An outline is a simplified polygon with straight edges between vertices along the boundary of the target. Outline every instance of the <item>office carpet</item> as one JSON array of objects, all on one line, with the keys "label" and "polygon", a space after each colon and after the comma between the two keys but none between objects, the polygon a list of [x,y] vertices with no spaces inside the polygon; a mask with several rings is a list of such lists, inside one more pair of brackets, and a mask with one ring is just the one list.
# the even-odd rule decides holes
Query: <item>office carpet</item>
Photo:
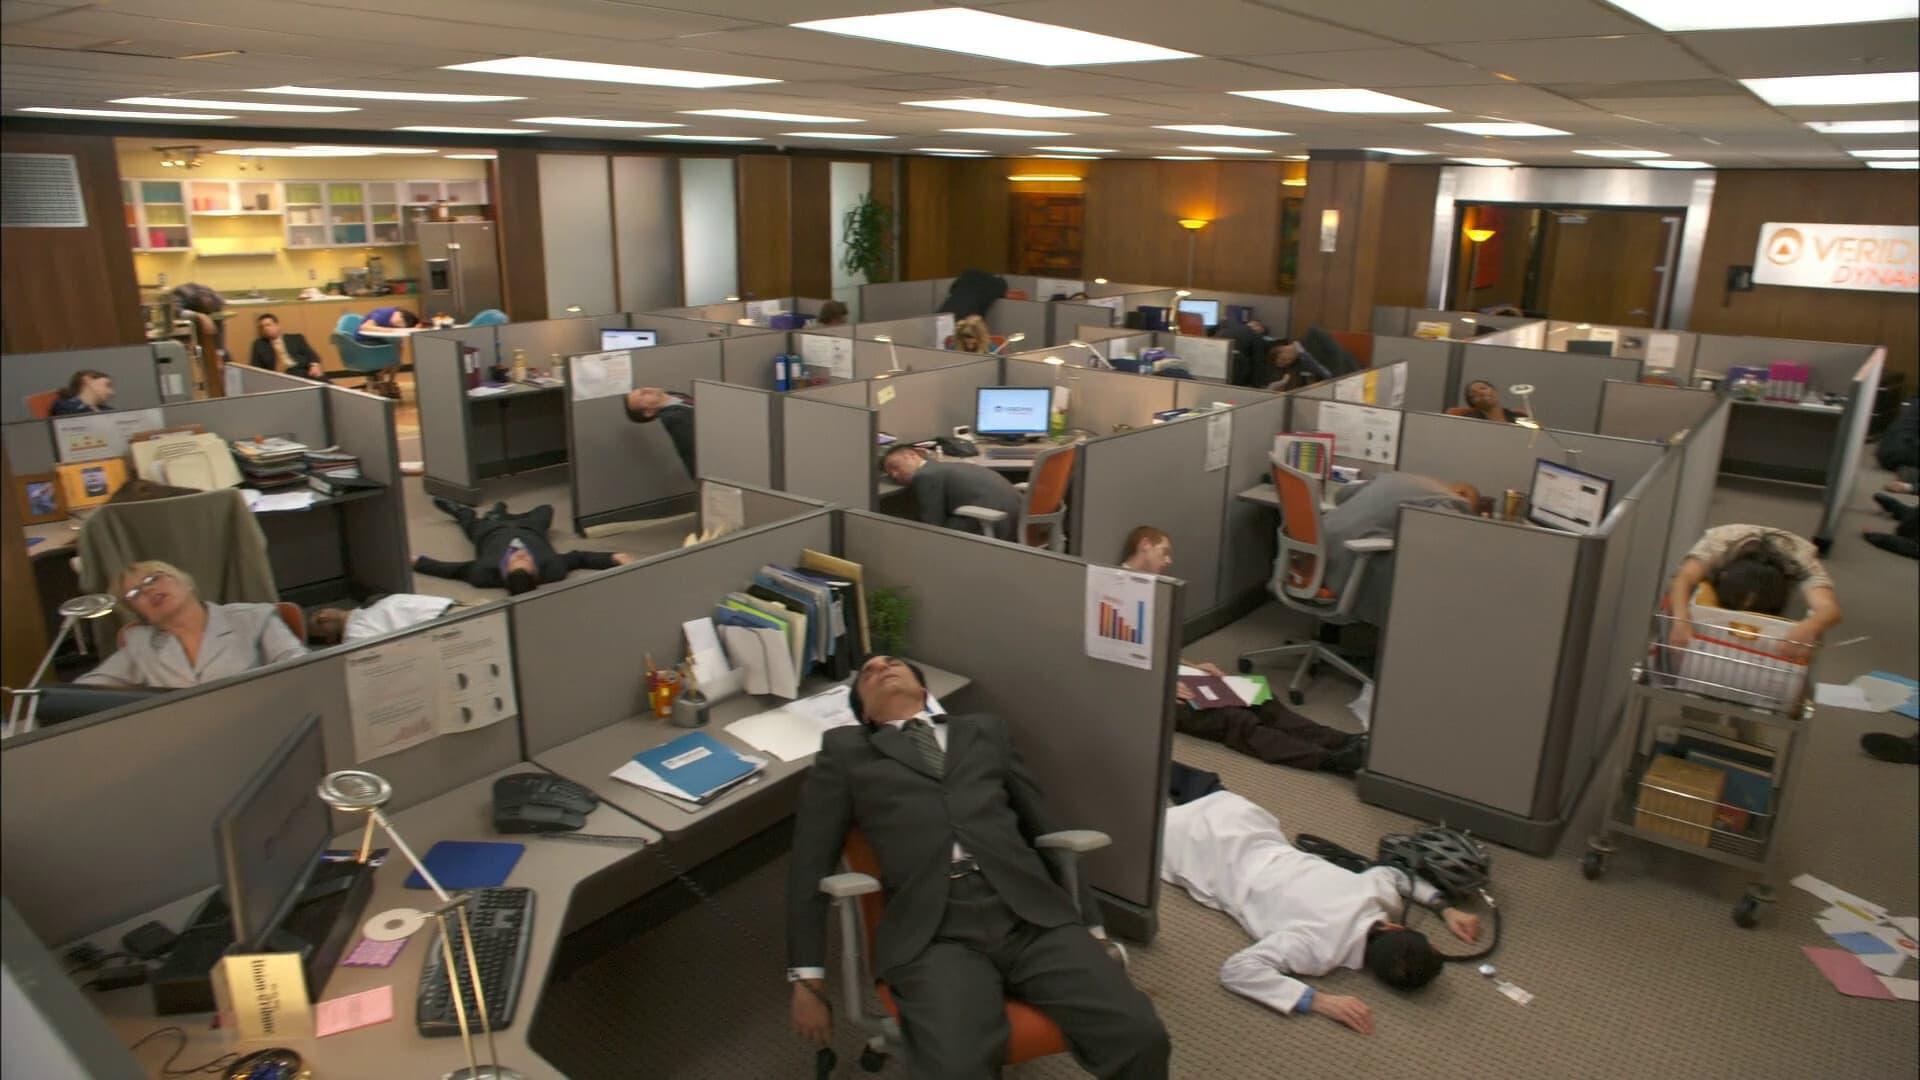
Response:
[{"label": "office carpet", "polygon": [[[1906,914],[1920,908],[1919,769],[1871,761],[1856,746],[1865,730],[1914,731],[1912,720],[1822,708],[1807,734],[1801,779],[1783,824],[1780,897],[1756,930],[1736,928],[1728,914],[1742,884],[1738,873],[1675,853],[1625,842],[1606,879],[1584,881],[1577,862],[1604,804],[1593,787],[1555,857],[1541,859],[1496,849],[1494,882],[1506,923],[1496,962],[1502,975],[1537,996],[1529,1006],[1512,1003],[1468,965],[1457,965],[1416,996],[1395,994],[1355,971],[1315,980],[1324,992],[1359,995],[1372,1005],[1378,1029],[1366,1038],[1317,1017],[1280,1017],[1219,987],[1218,966],[1248,941],[1234,923],[1174,890],[1162,891],[1157,941],[1134,949],[1134,980],[1152,996],[1173,1037],[1175,1077],[1492,1077],[1907,1078],[1920,1071],[1920,1028],[1913,1003],[1842,998],[1802,956],[1799,946],[1827,944],[1811,920],[1822,903],[1783,882],[1806,871]],[[782,858],[717,893],[721,913],[699,904],[586,966],[546,992],[534,1037],[549,1059],[575,1077],[766,1078],[811,1076],[812,1057],[787,1031],[781,931],[785,862]],[[1861,528],[1885,528],[1867,497],[1885,477],[1867,473],[1829,563],[1848,614],[1835,639],[1870,636],[1827,657],[1821,678],[1840,682],[1875,668],[1914,673],[1917,564],[1871,548],[1858,539]],[[1187,736],[1176,736],[1175,758],[1222,774],[1228,786],[1274,811],[1286,829],[1316,832],[1367,851],[1380,833],[1407,827],[1407,818],[1359,803],[1347,781],[1266,766]],[[1810,492],[1730,481],[1716,494],[1712,522],[1752,521],[1810,532],[1818,509]],[[1224,661],[1283,635],[1286,613],[1271,605],[1187,649],[1188,655]],[[1349,687],[1329,676],[1316,684],[1306,711],[1350,728]],[[1018,1080],[1082,1075],[1069,1059],[1059,1058],[1008,1070]],[[858,1041],[841,1028],[839,1077],[857,1076]],[[1497,704],[1500,671],[1461,672],[1484,683]],[[882,1075],[905,1075],[896,1061]]]}]

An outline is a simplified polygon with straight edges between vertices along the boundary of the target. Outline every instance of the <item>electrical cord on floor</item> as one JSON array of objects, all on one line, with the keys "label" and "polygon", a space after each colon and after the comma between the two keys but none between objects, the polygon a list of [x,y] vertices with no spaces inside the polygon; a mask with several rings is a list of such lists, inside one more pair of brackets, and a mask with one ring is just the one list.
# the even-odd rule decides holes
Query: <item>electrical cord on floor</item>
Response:
[{"label": "electrical cord on floor", "polygon": [[217,1074],[240,1059],[240,1054],[229,1052],[200,1065],[175,1070],[172,1066],[189,1045],[189,1036],[183,1028],[174,1025],[157,1029],[143,1036],[128,1047],[129,1052],[136,1051],[147,1042],[161,1035],[172,1034],[180,1040],[172,1053],[160,1064],[160,1073],[164,1076],[187,1076],[197,1074]]}]

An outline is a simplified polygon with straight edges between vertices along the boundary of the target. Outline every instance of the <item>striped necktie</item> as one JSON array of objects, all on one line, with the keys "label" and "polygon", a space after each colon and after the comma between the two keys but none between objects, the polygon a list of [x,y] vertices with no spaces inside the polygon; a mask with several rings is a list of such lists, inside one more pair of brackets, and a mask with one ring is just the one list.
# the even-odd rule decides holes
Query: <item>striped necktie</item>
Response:
[{"label": "striped necktie", "polygon": [[913,743],[928,771],[937,776],[944,776],[944,752],[930,723],[923,718],[915,717],[905,722],[903,730],[908,739]]}]

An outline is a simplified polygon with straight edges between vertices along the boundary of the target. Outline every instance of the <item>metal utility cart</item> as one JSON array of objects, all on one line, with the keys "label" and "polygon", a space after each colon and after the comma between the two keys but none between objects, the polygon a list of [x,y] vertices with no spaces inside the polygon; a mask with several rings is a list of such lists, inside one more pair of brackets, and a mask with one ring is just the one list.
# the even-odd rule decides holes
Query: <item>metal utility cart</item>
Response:
[{"label": "metal utility cart", "polygon": [[[1813,654],[1800,663],[1783,660],[1768,650],[1786,643],[1733,616],[1723,626],[1692,621],[1693,639],[1685,645],[1670,645],[1673,616],[1659,614],[1646,663],[1633,669],[1627,708],[1632,738],[1630,758],[1614,785],[1605,817],[1581,864],[1586,879],[1595,880],[1605,874],[1616,836],[1625,835],[1743,869],[1755,876],[1731,912],[1736,923],[1745,929],[1757,925],[1760,905],[1773,902],[1775,848],[1796,772],[1794,767],[1805,725],[1812,719]],[[1648,729],[1654,704],[1678,706],[1671,724]],[[1673,743],[1660,742],[1660,733],[1672,735]]]}]

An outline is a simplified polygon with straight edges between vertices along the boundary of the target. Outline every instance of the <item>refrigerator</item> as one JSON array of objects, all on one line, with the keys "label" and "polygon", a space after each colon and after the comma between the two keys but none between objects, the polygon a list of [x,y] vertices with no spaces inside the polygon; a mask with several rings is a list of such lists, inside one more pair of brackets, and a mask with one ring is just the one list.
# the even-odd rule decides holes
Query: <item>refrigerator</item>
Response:
[{"label": "refrigerator", "polygon": [[480,311],[503,306],[496,222],[422,222],[416,225],[416,248],[420,275],[422,316],[448,313],[464,324]]}]

